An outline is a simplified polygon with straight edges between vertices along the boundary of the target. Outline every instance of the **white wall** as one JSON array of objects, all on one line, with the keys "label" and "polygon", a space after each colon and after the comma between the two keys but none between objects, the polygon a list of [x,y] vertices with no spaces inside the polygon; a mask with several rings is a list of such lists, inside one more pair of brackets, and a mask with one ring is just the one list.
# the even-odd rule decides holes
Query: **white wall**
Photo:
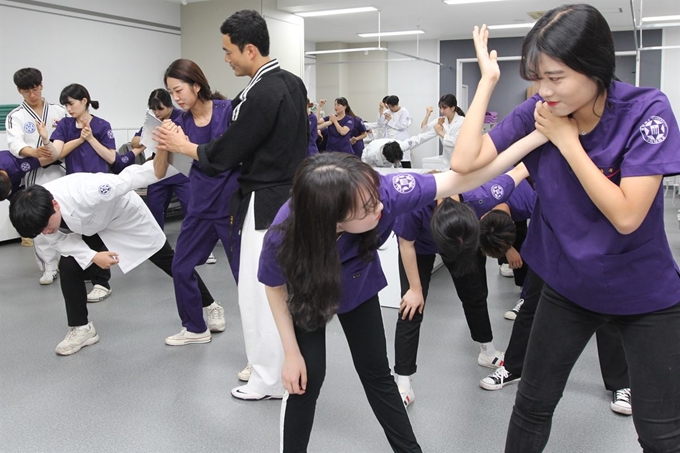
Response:
[{"label": "white wall", "polygon": [[252,9],[261,13],[267,22],[270,36],[270,56],[278,59],[283,68],[303,78],[304,30],[303,18],[276,10],[276,0],[229,0],[191,3],[181,8],[181,22],[182,32],[181,55],[196,62],[201,68],[210,82],[212,88],[231,98],[238,94],[249,82],[249,77],[236,77],[230,67],[225,63],[220,26],[234,12],[245,9]]},{"label": "white wall", "polygon": [[[420,61],[388,62],[388,77],[387,94],[399,96],[401,106],[407,108],[413,118],[413,122],[409,130],[410,135],[417,135],[420,131],[420,124],[425,114],[426,106],[432,106],[434,110],[431,120],[438,116],[437,104],[440,97],[439,88],[439,76],[440,70],[438,65]],[[411,151],[412,167],[422,167],[422,158],[439,155],[439,141],[434,139]],[[419,43],[419,57],[439,62],[439,40],[424,40]],[[416,55],[416,47],[415,42],[393,42],[388,45],[388,49]],[[394,54],[390,54],[390,58],[401,58],[401,56]]]},{"label": "white wall", "polygon": [[[121,0],[114,2],[103,0],[60,0],[51,2],[55,7],[36,7],[18,2],[0,0],[0,16],[2,20],[0,31],[0,104],[19,104],[22,99],[12,81],[13,72],[24,67],[35,67],[41,70],[44,80],[44,95],[48,101],[57,103],[61,90],[70,83],[80,83],[88,89],[93,99],[100,102],[100,109],[92,112],[110,122],[115,130],[138,128],[142,122],[149,93],[154,89],[162,86],[162,75],[165,68],[180,55],[179,13],[181,5],[160,1],[145,1]],[[155,27],[137,21],[144,21],[160,25]],[[105,17],[101,14],[117,16]]]},{"label": "white wall", "polygon": [[[678,82],[678,74],[680,74],[680,49],[668,49],[662,51],[661,70],[661,89],[668,97],[676,117],[680,119],[680,85]],[[680,27],[665,28],[663,34],[663,46],[675,46],[680,45]]]}]

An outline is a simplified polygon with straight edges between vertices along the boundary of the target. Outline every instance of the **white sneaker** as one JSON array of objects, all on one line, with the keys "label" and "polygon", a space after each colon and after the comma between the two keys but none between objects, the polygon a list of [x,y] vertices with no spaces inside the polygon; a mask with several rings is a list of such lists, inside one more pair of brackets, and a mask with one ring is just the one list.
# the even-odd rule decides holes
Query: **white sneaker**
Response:
[{"label": "white sneaker", "polygon": [[252,367],[250,363],[248,363],[244,369],[240,371],[237,375],[239,380],[244,382],[248,382],[249,380],[251,375]]},{"label": "white sneaker", "polygon": [[39,280],[40,285],[49,285],[53,283],[57,278],[58,274],[58,270],[45,270],[43,274]]},{"label": "white sneaker", "polygon": [[70,327],[66,335],[65,339],[58,344],[55,350],[56,354],[64,356],[71,355],[77,352],[85,346],[92,345],[99,341],[99,337],[92,323],[88,323],[86,328]]},{"label": "white sneaker", "polygon": [[518,302],[515,306],[514,308],[505,312],[504,317],[505,319],[514,321],[517,317],[524,302],[524,299],[520,298]]},{"label": "white sneaker", "polygon": [[213,253],[211,253],[207,259],[205,263],[206,264],[214,264],[217,262],[217,258],[215,257]]},{"label": "white sneaker", "polygon": [[501,264],[499,268],[499,272],[501,276],[510,278],[514,277],[514,273],[512,269],[510,268],[509,264],[505,263],[506,264]]},{"label": "white sneaker", "polygon": [[612,401],[610,405],[611,410],[617,413],[624,415],[632,415],[631,394],[630,388],[626,388],[618,390],[612,392]]},{"label": "white sneaker", "polygon": [[101,285],[95,284],[94,287],[87,297],[87,303],[93,303],[100,302],[104,300],[110,296],[112,292],[112,290],[105,287]]},{"label": "white sneaker", "polygon": [[492,357],[487,356],[484,352],[480,352],[478,359],[478,365],[489,368],[494,369],[498,368],[504,365],[504,353],[496,350],[496,354]]},{"label": "white sneaker", "polygon": [[207,326],[210,332],[222,332],[225,330],[226,326],[224,315],[224,309],[217,302],[213,302],[210,306],[206,307],[207,317]]},{"label": "white sneaker", "polygon": [[248,388],[247,384],[232,389],[231,392],[232,396],[238,399],[249,401],[256,401],[274,399],[282,399],[284,395],[265,395],[254,392]]},{"label": "white sneaker", "polygon": [[207,343],[211,341],[211,334],[209,329],[204,332],[200,333],[196,333],[190,332],[184,327],[179,333],[168,337],[165,340],[165,344],[173,346],[180,346],[184,345],[193,344]]},{"label": "white sneaker", "polygon": [[414,397],[414,392],[412,386],[409,386],[408,390],[401,387],[398,387],[399,391],[400,394],[405,407],[407,407],[414,401],[415,395]]}]

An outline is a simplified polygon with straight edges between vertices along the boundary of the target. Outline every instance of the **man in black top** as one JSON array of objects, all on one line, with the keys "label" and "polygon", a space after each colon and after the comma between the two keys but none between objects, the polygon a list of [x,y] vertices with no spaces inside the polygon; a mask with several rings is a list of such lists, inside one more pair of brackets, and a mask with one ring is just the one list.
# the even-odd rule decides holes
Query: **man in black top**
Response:
[{"label": "man in black top", "polygon": [[186,141],[181,129],[157,130],[158,148],[187,155],[199,161],[202,170],[208,175],[225,172],[242,163],[240,198],[240,208],[243,213],[242,250],[240,262],[239,301],[247,355],[249,362],[247,369],[239,373],[239,378],[245,381],[250,367],[248,384],[232,389],[232,396],[246,400],[258,400],[282,397],[281,371],[283,362],[283,352],[279,335],[265,295],[264,286],[257,281],[258,263],[264,235],[279,209],[289,197],[295,171],[306,155],[309,127],[306,109],[306,88],[300,78],[280,68],[278,61],[269,57],[269,36],[265,20],[256,11],[244,10],[233,14],[221,26],[226,61],[238,76],[249,76],[251,80],[246,88],[232,101],[233,111],[231,124],[223,135],[209,143],[197,146]]}]

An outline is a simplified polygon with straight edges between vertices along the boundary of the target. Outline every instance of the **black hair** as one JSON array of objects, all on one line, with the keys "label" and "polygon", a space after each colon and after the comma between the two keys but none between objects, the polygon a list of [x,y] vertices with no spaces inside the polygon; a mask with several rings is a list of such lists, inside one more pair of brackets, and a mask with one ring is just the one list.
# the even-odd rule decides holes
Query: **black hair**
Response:
[{"label": "black hair", "polygon": [[384,104],[385,104],[387,100],[390,96],[391,95],[387,95],[383,97],[382,102]]},{"label": "black hair", "polygon": [[513,244],[516,238],[516,226],[510,215],[506,212],[498,209],[493,209],[486,214],[480,221],[480,250],[486,255],[493,258],[502,258]]},{"label": "black hair", "polygon": [[387,97],[387,99],[383,102],[387,105],[391,106],[395,106],[399,105],[399,97],[395,95],[391,95]]},{"label": "black hair", "polygon": [[39,185],[33,185],[19,192],[12,198],[9,209],[10,221],[21,237],[34,238],[40,234],[47,227],[50,217],[55,213],[55,209],[53,205],[53,196],[48,190]]},{"label": "black hair", "polygon": [[29,90],[37,87],[42,84],[42,76],[41,72],[37,69],[33,68],[22,68],[14,73],[13,80],[17,88],[21,90]]},{"label": "black hair", "polygon": [[[308,157],[299,167],[294,178],[290,206],[291,214],[279,227],[284,233],[277,259],[286,277],[289,292],[288,307],[295,325],[304,330],[311,331],[324,326],[336,312],[342,295],[342,267],[337,246],[337,224],[351,218],[360,205],[370,213],[380,202],[378,188],[381,181],[376,171],[356,157],[347,153],[327,152]],[[360,258],[366,262],[373,260],[378,246],[378,232],[374,229],[357,235]]]},{"label": "black hair", "polygon": [[228,17],[221,26],[220,30],[223,35],[228,35],[231,42],[242,52],[247,44],[251,44],[259,50],[260,55],[265,57],[269,55],[270,40],[267,25],[265,19],[257,12],[253,10],[241,10]]},{"label": "black hair", "polygon": [[197,95],[198,99],[205,102],[212,100],[222,100],[226,99],[221,93],[212,91],[208,82],[207,78],[199,66],[191,60],[187,59],[177,59],[166,69],[163,79],[167,88],[167,79],[172,78],[180,80],[190,85],[199,84],[199,91]]},{"label": "black hair", "polygon": [[403,151],[400,146],[398,142],[394,141],[389,142],[383,146],[382,153],[386,160],[391,163],[394,164],[399,161],[403,160]]},{"label": "black hair", "polygon": [[11,194],[12,190],[12,184],[8,174],[4,171],[0,171],[0,201],[4,201],[4,200],[8,199]]},{"label": "black hair", "polygon": [[452,265],[451,270],[454,278],[471,273],[477,270],[477,260],[479,240],[479,221],[471,207],[447,197],[434,210],[430,224],[431,233],[443,259]]},{"label": "black hair", "polygon": [[352,110],[346,98],[342,97],[340,97],[335,99],[336,103],[345,107],[346,107],[345,113],[350,116],[356,118],[356,116]]},{"label": "black hair", "polygon": [[160,88],[152,91],[149,97],[148,102],[148,108],[152,110],[160,110],[168,107],[173,108],[173,104],[170,95],[167,90]]},{"label": "black hair", "polygon": [[444,94],[440,99],[438,105],[440,108],[445,107],[453,108],[456,113],[464,118],[465,114],[462,110],[458,105],[456,97],[452,94]]},{"label": "black hair", "polygon": [[539,61],[542,54],[547,56],[592,79],[598,85],[598,95],[603,94],[615,78],[615,49],[612,35],[607,21],[597,9],[587,4],[571,4],[558,7],[549,11],[540,18],[527,35],[523,43],[520,73],[523,78],[530,81],[539,80]]},{"label": "black hair", "polygon": [[64,88],[61,93],[59,98],[61,105],[67,105],[69,97],[75,100],[81,101],[82,99],[86,99],[87,103],[86,108],[89,108],[91,106],[95,109],[99,109],[99,102],[92,100],[88,91],[85,87],[79,84],[71,84]]}]

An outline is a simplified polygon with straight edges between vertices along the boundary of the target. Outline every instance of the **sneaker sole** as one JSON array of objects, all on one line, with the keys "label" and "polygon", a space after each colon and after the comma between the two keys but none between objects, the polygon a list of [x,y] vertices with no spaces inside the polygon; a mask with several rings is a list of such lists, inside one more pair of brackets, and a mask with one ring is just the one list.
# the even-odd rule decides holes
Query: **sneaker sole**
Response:
[{"label": "sneaker sole", "polygon": [[[504,319],[508,320],[513,321],[516,319],[517,316],[518,315],[513,312],[506,312],[504,315]],[[511,313],[513,314],[508,314]]]},{"label": "sneaker sole", "polygon": [[481,379],[479,384],[481,388],[489,391],[493,391],[502,389],[504,386],[519,382],[522,378],[518,378],[510,381],[505,381],[501,384],[488,384],[482,381]]},{"label": "sneaker sole", "polygon": [[632,415],[632,408],[627,408],[621,407],[613,403],[610,403],[610,407],[612,411],[618,414],[628,416]]},{"label": "sneaker sole", "polygon": [[246,375],[239,372],[237,375],[239,381],[244,382],[248,382],[250,378],[250,374]]},{"label": "sneaker sole", "polygon": [[48,281],[39,280],[39,284],[42,285],[50,285],[55,282],[54,281],[54,280],[48,282]]},{"label": "sneaker sole", "polygon": [[55,351],[57,355],[64,356],[66,356],[74,354],[81,350],[83,347],[95,344],[99,341],[99,337],[97,333],[95,336],[91,338],[81,345],[79,346],[75,349],[67,351]]},{"label": "sneaker sole", "polygon": [[220,333],[225,331],[226,329],[226,325],[224,326],[218,326],[220,327],[211,326],[213,327],[209,326],[209,328],[210,332],[215,333]]},{"label": "sneaker sole", "polygon": [[166,345],[175,346],[182,346],[192,344],[202,344],[211,342],[211,336],[206,338],[189,339],[177,340],[173,340],[166,338],[165,343]]},{"label": "sneaker sole", "polygon": [[96,303],[104,301],[106,299],[111,296],[112,292],[112,289],[106,296],[96,299],[92,299],[88,298],[87,301],[87,303]]},{"label": "sneaker sole", "polygon": [[478,359],[478,365],[486,368],[493,369],[497,369],[504,365],[504,360],[501,360],[499,364],[497,365],[493,364],[489,362],[480,362]]}]

